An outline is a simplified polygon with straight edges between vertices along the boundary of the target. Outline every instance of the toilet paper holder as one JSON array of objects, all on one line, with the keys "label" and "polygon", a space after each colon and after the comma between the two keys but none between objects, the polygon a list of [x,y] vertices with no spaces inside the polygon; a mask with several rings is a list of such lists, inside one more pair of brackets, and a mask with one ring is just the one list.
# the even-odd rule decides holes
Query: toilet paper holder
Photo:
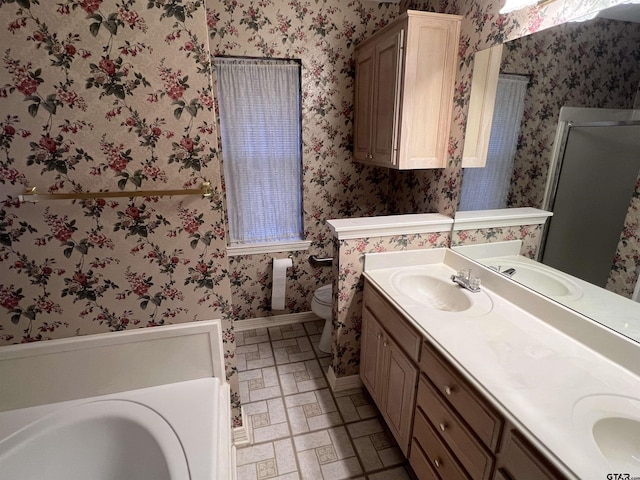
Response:
[{"label": "toilet paper holder", "polygon": [[333,257],[319,257],[315,255],[310,255],[309,258],[309,262],[311,266],[316,267],[331,266],[333,262]]}]

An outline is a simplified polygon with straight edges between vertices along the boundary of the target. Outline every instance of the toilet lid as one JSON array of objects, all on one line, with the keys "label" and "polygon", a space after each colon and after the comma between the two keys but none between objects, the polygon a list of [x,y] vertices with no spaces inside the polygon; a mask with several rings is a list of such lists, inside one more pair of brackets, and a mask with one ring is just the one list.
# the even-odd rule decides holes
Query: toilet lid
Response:
[{"label": "toilet lid", "polygon": [[314,297],[317,303],[323,305],[332,306],[332,285],[330,284],[321,287],[315,290]]}]

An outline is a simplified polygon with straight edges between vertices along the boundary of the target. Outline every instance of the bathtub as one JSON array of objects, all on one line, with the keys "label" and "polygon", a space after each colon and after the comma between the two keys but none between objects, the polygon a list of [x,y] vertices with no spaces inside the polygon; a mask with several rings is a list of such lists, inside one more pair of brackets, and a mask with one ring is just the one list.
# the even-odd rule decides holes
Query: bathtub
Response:
[{"label": "bathtub", "polygon": [[4,480],[125,480],[208,480],[233,478],[229,461],[230,429],[228,389],[216,378],[211,377],[105,395],[0,412],[0,477]]}]

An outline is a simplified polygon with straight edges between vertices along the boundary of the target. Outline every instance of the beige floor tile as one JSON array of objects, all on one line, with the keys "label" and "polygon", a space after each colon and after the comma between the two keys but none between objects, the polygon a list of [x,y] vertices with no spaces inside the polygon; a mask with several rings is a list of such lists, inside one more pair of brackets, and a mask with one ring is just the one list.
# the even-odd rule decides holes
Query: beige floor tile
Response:
[{"label": "beige floor tile", "polygon": [[322,333],[325,323],[325,319],[317,319],[319,320],[314,320],[307,322],[303,324],[306,331],[309,336],[320,334]]},{"label": "beige floor tile", "polygon": [[238,358],[238,369],[239,371],[256,369],[275,365],[275,362],[270,342],[262,342],[264,343],[251,344],[236,348],[236,358]]},{"label": "beige floor tile", "polygon": [[259,328],[261,329],[256,329],[237,332],[235,333],[236,339],[236,346],[241,346],[259,343],[269,342],[270,341],[267,330],[266,328]]},{"label": "beige floor tile", "polygon": [[363,472],[357,458],[353,457],[347,459],[321,465],[321,469],[324,479],[331,480],[339,480],[346,479]]},{"label": "beige floor tile", "polygon": [[350,477],[363,471],[356,457],[344,426],[334,428],[314,432],[294,437],[294,443],[301,468],[302,478],[322,478],[331,480]]},{"label": "beige floor tile", "polygon": [[277,398],[264,401],[249,403],[244,405],[244,420],[247,424],[254,444],[265,442],[287,437],[291,434],[282,398]]},{"label": "beige floor tile", "polygon": [[241,400],[244,403],[248,403],[282,396],[277,372],[275,367],[267,367],[259,369],[240,371],[238,377]]},{"label": "beige floor tile", "polygon": [[408,474],[407,470],[403,467],[396,467],[391,469],[387,469],[370,475],[368,476],[369,480],[411,480],[412,477]]},{"label": "beige floor tile", "polygon": [[271,341],[276,341],[280,340],[306,336],[307,334],[303,324],[289,324],[291,325],[286,325],[271,327],[268,329]]},{"label": "beige floor tile", "polygon": [[303,362],[290,363],[278,366],[278,372],[283,395],[288,395],[326,388],[327,384],[323,373],[318,361],[314,359]]},{"label": "beige floor tile", "polygon": [[272,342],[275,360],[277,365],[288,363],[310,360],[316,357],[308,337],[304,336],[304,337],[286,339]]},{"label": "beige floor tile", "polygon": [[379,418],[376,418],[347,425],[348,432],[353,440],[356,449],[366,472],[377,470],[382,468],[394,466],[403,463],[405,460],[403,455],[392,436],[384,427]]},{"label": "beige floor tile", "polygon": [[359,388],[341,392],[333,392],[336,399],[336,404],[346,423],[372,418],[381,415],[370,396],[364,388]]},{"label": "beige floor tile", "polygon": [[342,392],[332,392],[327,388],[326,373],[331,361],[330,355],[324,355],[316,348],[325,320],[318,320],[295,325],[239,332],[236,354],[238,361],[240,392],[247,424],[254,445],[237,450],[237,468],[238,480],[336,480],[344,479],[375,480],[408,480],[407,463],[382,421],[377,409],[365,389],[358,388]]}]

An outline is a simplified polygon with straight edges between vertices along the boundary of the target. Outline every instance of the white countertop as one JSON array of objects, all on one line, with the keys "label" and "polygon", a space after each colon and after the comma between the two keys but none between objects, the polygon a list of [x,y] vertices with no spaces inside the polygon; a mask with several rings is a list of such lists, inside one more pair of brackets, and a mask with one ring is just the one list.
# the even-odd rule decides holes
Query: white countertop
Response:
[{"label": "white countertop", "polygon": [[[623,352],[630,362],[639,364],[640,347],[576,313],[555,303],[448,249],[426,250],[366,255],[364,276],[379,289],[480,391],[540,449],[568,476],[583,479],[607,478],[607,474],[619,472],[602,457],[590,433],[595,417],[608,415],[604,409],[589,407],[588,412],[582,412],[590,400],[579,402],[583,398],[596,395],[640,398],[640,377],[637,370],[624,367],[610,359]],[[430,264],[445,278],[462,268],[472,268],[482,279],[482,292],[476,294],[462,290],[465,295],[483,295],[489,297],[493,305],[489,313],[467,316],[463,313],[433,311],[394,287],[390,278],[400,269]],[[640,476],[640,463],[638,471],[625,473]],[[636,413],[640,419],[640,399]]]}]

